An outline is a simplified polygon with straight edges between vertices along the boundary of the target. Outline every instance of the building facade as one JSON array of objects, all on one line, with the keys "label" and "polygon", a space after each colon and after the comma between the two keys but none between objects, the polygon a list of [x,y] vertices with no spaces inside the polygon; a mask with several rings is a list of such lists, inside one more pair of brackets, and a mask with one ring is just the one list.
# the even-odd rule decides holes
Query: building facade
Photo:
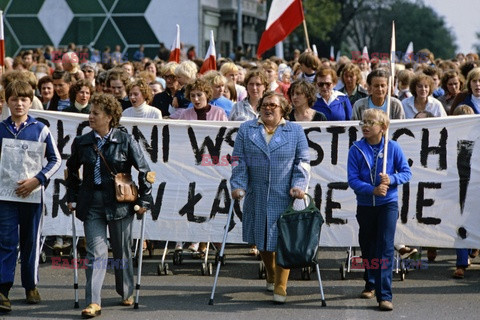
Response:
[{"label": "building facade", "polygon": [[[23,0],[0,0],[0,7],[4,12],[5,47],[7,56],[14,56],[23,50],[51,45],[56,48],[62,48],[72,42],[78,45],[97,49],[101,51],[108,45],[113,50],[116,45],[120,45],[123,54],[130,57],[142,43],[145,48],[145,54],[152,58],[157,55],[160,42],[170,49],[176,34],[176,23],[180,26],[180,39],[186,48],[194,46],[199,57],[203,58],[208,48],[210,30],[214,31],[217,53],[222,56],[230,56],[237,48],[245,54],[254,56],[260,36],[264,29],[267,15],[265,2],[257,0],[86,0],[29,0],[27,5]],[[239,16],[242,23],[238,24]]]}]

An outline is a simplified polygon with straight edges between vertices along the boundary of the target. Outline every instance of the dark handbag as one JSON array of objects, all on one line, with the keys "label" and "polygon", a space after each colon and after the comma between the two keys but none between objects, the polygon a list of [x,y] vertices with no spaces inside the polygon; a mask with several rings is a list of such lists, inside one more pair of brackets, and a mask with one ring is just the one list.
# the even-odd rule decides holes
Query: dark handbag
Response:
[{"label": "dark handbag", "polygon": [[138,189],[134,182],[130,173],[113,173],[105,159],[103,155],[99,150],[95,144],[94,149],[99,155],[103,161],[106,167],[112,176],[114,181],[115,190],[116,198],[117,202],[136,202],[138,198]]},{"label": "dark handbag", "polygon": [[307,194],[310,199],[309,205],[304,209],[296,212],[293,208],[294,198],[284,213],[277,219],[278,235],[276,254],[276,263],[282,267],[288,269],[294,268],[313,267],[318,263],[317,254],[321,229],[324,220],[319,210],[315,205],[311,196]]}]

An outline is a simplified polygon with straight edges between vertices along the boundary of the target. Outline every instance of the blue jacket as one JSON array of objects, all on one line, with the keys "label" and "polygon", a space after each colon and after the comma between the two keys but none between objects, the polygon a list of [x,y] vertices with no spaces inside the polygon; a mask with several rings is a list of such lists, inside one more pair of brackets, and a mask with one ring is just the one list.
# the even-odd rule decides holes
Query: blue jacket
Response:
[{"label": "blue jacket", "polygon": [[45,155],[47,162],[40,172],[34,176],[39,180],[41,185],[44,186],[53,175],[61,166],[61,156],[57,148],[54,140],[47,126],[33,117],[28,116],[25,126],[16,134],[10,129],[11,117],[9,117],[0,123],[0,151],[3,142],[3,138],[7,138],[32,141],[43,142],[46,144]]},{"label": "blue jacket", "polygon": [[238,159],[238,165],[233,167],[232,176],[230,181],[232,190],[240,188],[246,191],[243,209],[242,221],[243,229],[243,240],[248,243],[257,245],[259,251],[275,251],[277,242],[278,234],[276,221],[288,206],[291,200],[289,190],[294,186],[306,191],[310,176],[309,151],[307,140],[302,127],[298,124],[287,121],[285,125],[279,125],[268,145],[264,137],[264,127],[255,119],[243,123],[240,127],[235,140],[233,155],[234,159]]},{"label": "blue jacket", "polygon": [[[377,206],[392,202],[398,201],[398,195],[397,186],[408,182],[411,178],[411,171],[403,152],[398,143],[390,140],[388,143],[388,155],[386,172],[389,176],[391,183],[385,197],[377,196],[373,195],[374,188],[379,185],[380,179],[379,173],[382,173],[383,163],[383,154],[384,138],[382,138],[381,147],[375,160],[373,157],[373,149],[363,137],[360,141],[355,141],[349,151],[348,158],[348,184],[354,191],[357,197],[357,204],[361,206]],[[376,176],[371,176],[371,169],[374,165],[377,162]]]},{"label": "blue jacket", "polygon": [[313,106],[313,109],[317,110],[325,115],[328,121],[347,121],[351,120],[352,114],[352,106],[348,97],[348,96],[342,93],[338,93],[340,94],[328,105],[326,104],[324,100],[321,96],[317,95],[317,99]]}]

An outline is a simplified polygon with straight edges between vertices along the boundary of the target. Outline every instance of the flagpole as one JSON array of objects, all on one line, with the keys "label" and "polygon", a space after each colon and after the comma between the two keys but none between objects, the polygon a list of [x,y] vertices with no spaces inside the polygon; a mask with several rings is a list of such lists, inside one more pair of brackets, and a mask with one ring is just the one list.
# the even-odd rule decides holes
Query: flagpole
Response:
[{"label": "flagpole", "polygon": [[[392,20],[392,35],[391,39],[390,62],[390,76],[388,82],[388,86],[387,107],[386,112],[388,117],[390,117],[392,84],[394,79],[395,73],[395,44],[396,40],[395,35],[395,24]],[[384,140],[384,149],[383,164],[382,173],[385,174],[386,172],[387,160],[388,150],[389,132],[389,128],[385,129]]]},{"label": "flagpole", "polygon": [[307,20],[303,19],[303,24],[305,36],[307,47],[307,49],[311,51],[311,50],[308,34],[307,28],[306,21]]}]

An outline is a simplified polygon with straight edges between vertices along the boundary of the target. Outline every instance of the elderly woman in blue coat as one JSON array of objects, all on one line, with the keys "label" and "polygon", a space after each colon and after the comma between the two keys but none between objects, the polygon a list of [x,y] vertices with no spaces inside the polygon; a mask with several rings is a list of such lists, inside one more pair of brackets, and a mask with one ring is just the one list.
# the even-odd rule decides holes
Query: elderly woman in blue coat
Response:
[{"label": "elderly woman in blue coat", "polygon": [[289,270],[276,265],[275,256],[278,234],[276,222],[279,217],[287,208],[292,197],[300,199],[304,197],[310,176],[309,152],[306,137],[301,126],[286,120],[291,111],[291,107],[286,99],[282,95],[272,92],[267,92],[258,103],[260,118],[244,122],[240,127],[235,142],[233,154],[238,159],[238,165],[234,167],[231,179],[232,197],[239,200],[245,195],[243,210],[243,240],[258,247],[266,269],[266,289],[274,292],[273,301],[277,303],[285,303],[287,294],[286,289],[289,274]]}]

